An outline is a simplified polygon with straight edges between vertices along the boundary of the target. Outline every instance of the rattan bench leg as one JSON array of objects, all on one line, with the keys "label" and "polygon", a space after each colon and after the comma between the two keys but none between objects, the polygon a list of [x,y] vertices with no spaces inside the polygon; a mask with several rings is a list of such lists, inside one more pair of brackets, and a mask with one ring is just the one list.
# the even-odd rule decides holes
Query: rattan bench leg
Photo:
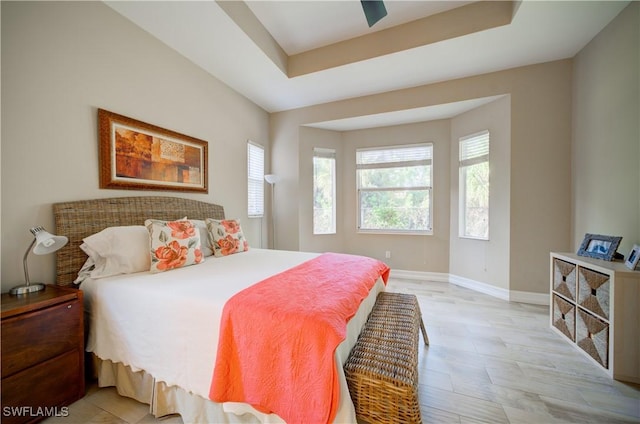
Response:
[{"label": "rattan bench leg", "polygon": [[429,346],[429,341],[424,323],[421,317],[420,322],[420,327],[423,337],[425,345]]},{"label": "rattan bench leg", "polygon": [[429,345],[429,341],[424,323],[422,317],[422,316],[419,305],[417,302],[417,297],[415,301],[420,320],[420,329],[422,333],[424,342],[427,347]]}]

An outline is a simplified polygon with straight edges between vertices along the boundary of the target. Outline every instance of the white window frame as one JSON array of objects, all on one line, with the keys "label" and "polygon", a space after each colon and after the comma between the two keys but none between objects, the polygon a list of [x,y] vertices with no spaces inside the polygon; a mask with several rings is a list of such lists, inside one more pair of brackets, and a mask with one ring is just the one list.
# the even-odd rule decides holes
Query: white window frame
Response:
[{"label": "white window frame", "polygon": [[[313,203],[314,201],[313,210],[313,235],[319,235],[336,234],[336,205],[337,201],[336,196],[336,153],[335,149],[321,148],[314,148],[313,159],[313,168],[314,172],[313,183]],[[316,187],[315,164],[316,158],[327,159],[332,160],[332,180],[331,195],[332,205],[330,230],[326,231],[316,231],[316,218],[315,197]]]},{"label": "white window frame", "polygon": [[459,138],[459,238],[482,240],[489,240],[490,230],[490,194],[489,181],[487,181],[487,209],[486,236],[469,233],[467,223],[467,202],[466,173],[469,167],[477,164],[486,163],[489,167],[490,159],[490,133],[487,129],[479,132],[464,136]]},{"label": "white window frame", "polygon": [[[418,143],[414,144],[382,146],[373,148],[366,148],[356,149],[356,170],[357,200],[357,231],[360,233],[383,234],[431,235],[433,234],[433,143]],[[428,228],[423,230],[387,229],[362,228],[362,197],[363,193],[379,191],[396,191],[401,192],[408,190],[426,190],[428,194],[428,199],[429,207],[427,221]],[[373,188],[367,188],[361,187],[361,181],[357,171],[366,169],[397,168],[417,165],[429,165],[429,180],[430,184],[401,187]],[[371,164],[360,163],[359,152],[401,149],[419,147],[428,147],[428,157],[423,159],[393,162],[379,163],[369,163]]]},{"label": "white window frame", "polygon": [[248,139],[247,146],[247,212],[249,218],[262,218],[264,215],[264,170],[265,166],[264,159],[264,147]]}]

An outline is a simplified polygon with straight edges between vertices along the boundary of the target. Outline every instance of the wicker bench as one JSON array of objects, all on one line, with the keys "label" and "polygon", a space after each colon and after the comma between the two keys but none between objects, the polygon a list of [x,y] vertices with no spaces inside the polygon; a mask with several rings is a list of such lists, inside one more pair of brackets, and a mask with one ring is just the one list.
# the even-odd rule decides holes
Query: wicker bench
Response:
[{"label": "wicker bench", "polygon": [[421,423],[420,407],[418,401],[418,371],[417,367],[419,338],[418,329],[422,331],[425,344],[429,343],[417,300],[414,295],[386,292],[380,293],[361,333],[344,366],[345,374],[358,419],[372,423]]}]

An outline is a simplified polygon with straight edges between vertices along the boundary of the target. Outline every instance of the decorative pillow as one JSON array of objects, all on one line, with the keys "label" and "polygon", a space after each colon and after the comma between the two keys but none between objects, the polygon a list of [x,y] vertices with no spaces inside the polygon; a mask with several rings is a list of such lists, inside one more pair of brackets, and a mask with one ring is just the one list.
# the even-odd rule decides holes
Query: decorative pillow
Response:
[{"label": "decorative pillow", "polygon": [[150,256],[151,264],[149,270],[152,272],[162,272],[203,262],[204,258],[201,249],[200,233],[192,221],[188,220],[166,221],[153,220],[149,219],[145,221],[145,226],[147,227],[151,245]]},{"label": "decorative pillow", "polygon": [[[89,270],[89,276],[95,279],[120,274],[134,273],[148,270],[150,265],[149,252],[149,237],[145,226],[118,226],[107,228],[84,239],[80,247],[89,257],[89,267],[82,267],[85,274]],[[89,269],[92,262],[94,269]]]},{"label": "decorative pillow", "polygon": [[239,220],[217,220],[209,218],[205,220],[207,225],[210,242],[213,248],[214,254],[217,257],[225,256],[236,253],[247,251],[249,248],[248,243],[242,231]]},{"label": "decorative pillow", "polygon": [[208,231],[207,226],[204,220],[198,220],[192,219],[191,222],[193,222],[199,231],[200,235],[201,245],[201,249],[204,257],[212,256],[214,253],[212,249],[208,235]]}]

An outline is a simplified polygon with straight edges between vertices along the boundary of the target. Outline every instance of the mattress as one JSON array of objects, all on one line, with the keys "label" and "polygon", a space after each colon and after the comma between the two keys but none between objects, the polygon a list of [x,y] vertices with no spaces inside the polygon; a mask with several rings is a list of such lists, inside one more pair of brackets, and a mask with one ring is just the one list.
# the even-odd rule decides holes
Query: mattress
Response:
[{"label": "mattress", "polygon": [[[143,371],[168,387],[176,386],[193,395],[208,399],[217,348],[220,317],[226,301],[238,292],[268,277],[318,256],[314,253],[294,252],[258,249],[250,249],[249,251],[220,258],[208,257],[204,263],[157,274],[145,272],[84,281],[81,285],[89,318],[89,335],[86,349],[101,359],[126,366],[134,372]],[[355,421],[355,416],[342,370],[342,365],[355,342],[379,292],[385,289],[380,279],[347,326],[347,337],[336,351],[336,362],[341,383],[341,399],[336,422]],[[278,421],[277,416],[262,414],[243,403],[224,403],[225,411],[239,415],[249,412],[263,421]]]}]

